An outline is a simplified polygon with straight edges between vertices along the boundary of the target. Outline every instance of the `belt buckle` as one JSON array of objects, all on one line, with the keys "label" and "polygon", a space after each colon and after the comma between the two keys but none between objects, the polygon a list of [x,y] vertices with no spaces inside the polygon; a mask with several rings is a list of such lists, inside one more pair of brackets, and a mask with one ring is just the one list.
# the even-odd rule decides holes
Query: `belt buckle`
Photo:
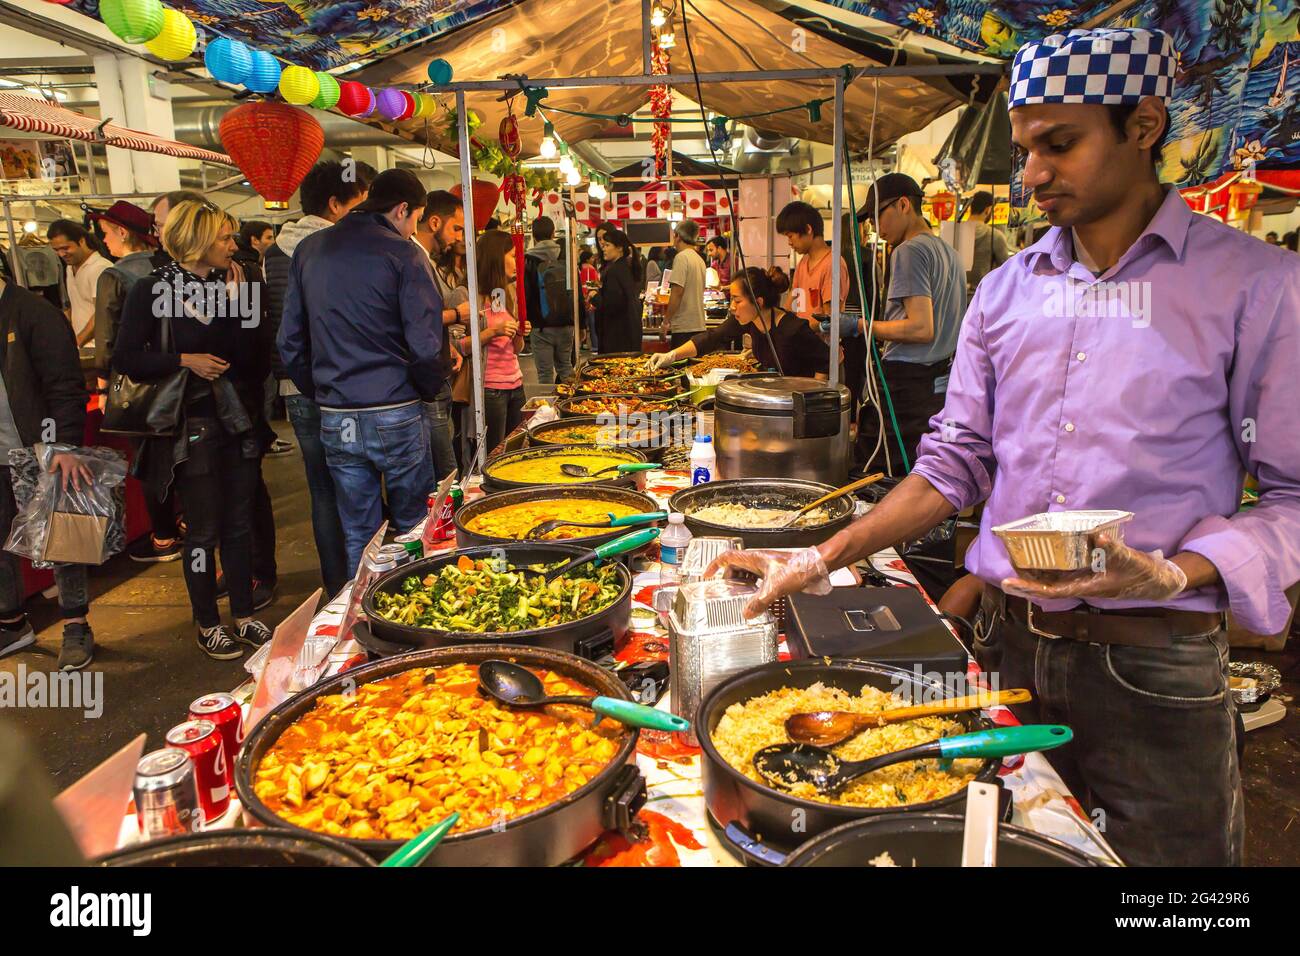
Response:
[{"label": "belt buckle", "polygon": [[1065,639],[1066,635],[1040,630],[1034,625],[1034,614],[1032,601],[1026,599],[1026,627],[1032,633],[1038,636],[1052,640]]}]

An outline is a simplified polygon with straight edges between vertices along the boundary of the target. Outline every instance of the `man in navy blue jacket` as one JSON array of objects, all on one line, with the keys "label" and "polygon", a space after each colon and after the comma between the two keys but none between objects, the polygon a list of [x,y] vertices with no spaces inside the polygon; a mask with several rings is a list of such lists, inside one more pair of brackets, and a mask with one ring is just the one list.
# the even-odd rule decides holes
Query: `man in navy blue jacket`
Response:
[{"label": "man in navy blue jacket", "polygon": [[386,488],[394,525],[405,532],[423,517],[435,482],[429,440],[420,402],[436,399],[446,375],[441,359],[442,307],[426,253],[411,240],[427,194],[417,177],[407,170],[388,170],[374,179],[367,199],[335,225],[303,239],[293,256],[277,344],[288,375],[303,394],[315,400],[321,408],[321,438],[335,486],[350,570],[356,570],[365,545],[382,521],[381,481]]}]

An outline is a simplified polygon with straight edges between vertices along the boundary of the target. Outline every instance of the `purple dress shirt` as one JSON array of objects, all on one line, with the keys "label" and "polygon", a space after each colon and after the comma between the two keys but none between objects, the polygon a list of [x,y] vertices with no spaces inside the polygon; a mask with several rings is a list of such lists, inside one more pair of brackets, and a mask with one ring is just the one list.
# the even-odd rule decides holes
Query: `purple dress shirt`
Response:
[{"label": "purple dress shirt", "polygon": [[[1192,211],[1172,188],[1145,231],[1112,268],[1097,278],[1074,259],[1071,232],[1056,228],[982,280],[965,317],[945,403],[919,448],[916,469],[958,510],[987,499],[979,535],[966,554],[966,568],[994,585],[1015,572],[993,527],[1047,510],[1120,509],[1135,513],[1124,529],[1126,544],[1145,551],[1196,552],[1215,564],[1224,584],[1183,593],[1164,606],[1203,611],[1230,609],[1240,624],[1260,634],[1281,632],[1291,612],[1284,590],[1300,577],[1300,258]],[[1259,480],[1259,505],[1239,513],[1240,496],[1247,471]],[[1100,608],[1151,606],[1151,602],[1089,600]],[[1078,601],[1042,602],[1047,611],[1073,607]]]}]

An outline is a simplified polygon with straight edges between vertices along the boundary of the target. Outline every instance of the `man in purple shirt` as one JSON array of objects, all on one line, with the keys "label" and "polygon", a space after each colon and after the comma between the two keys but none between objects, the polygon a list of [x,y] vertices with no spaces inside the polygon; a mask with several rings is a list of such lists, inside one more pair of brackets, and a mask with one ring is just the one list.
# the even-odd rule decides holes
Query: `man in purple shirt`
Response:
[{"label": "man in purple shirt", "polygon": [[[956,511],[985,501],[979,536],[966,555],[966,567],[985,581],[975,657],[1005,687],[1033,687],[1036,701],[1016,711],[1023,721],[1069,723],[1075,740],[1049,757],[1122,857],[1137,865],[1222,865],[1242,862],[1243,815],[1235,709],[1227,691],[1224,610],[1253,632],[1274,633],[1285,628],[1291,611],[1283,590],[1300,579],[1300,436],[1294,427],[1295,387],[1300,375],[1300,260],[1207,217],[1196,216],[1156,175],[1174,72],[1173,44],[1163,32],[1074,31],[1023,47],[1013,66],[1010,98],[1013,141],[1026,155],[1024,182],[1053,226],[1042,239],[982,280],[964,320],[944,410],[932,422],[912,474],[867,515],[820,546],[791,553],[735,552],[717,562],[763,576],[757,606],[798,590],[828,593],[827,571],[922,534]],[[1036,572],[1014,568],[992,528],[1036,513],[1114,508],[1133,512],[1122,542],[1104,540],[1084,572]],[[1238,508],[1247,473],[1259,480],[1260,502],[1248,512]]]}]

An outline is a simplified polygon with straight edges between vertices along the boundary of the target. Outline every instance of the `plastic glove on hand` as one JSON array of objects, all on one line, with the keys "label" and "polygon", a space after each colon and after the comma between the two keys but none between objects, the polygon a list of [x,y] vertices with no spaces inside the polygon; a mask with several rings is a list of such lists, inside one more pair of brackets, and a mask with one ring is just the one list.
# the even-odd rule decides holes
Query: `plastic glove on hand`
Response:
[{"label": "plastic glove on hand", "polygon": [[706,571],[706,577],[719,576],[729,570],[747,571],[760,577],[759,589],[745,607],[745,617],[752,618],[783,597],[800,592],[823,595],[831,592],[830,573],[817,548],[811,547],[794,551],[756,550],[729,551],[719,556]]},{"label": "plastic glove on hand", "polygon": [[1020,576],[1004,579],[1001,587],[1006,593],[1032,600],[1041,599],[1099,598],[1162,601],[1181,593],[1187,586],[1187,577],[1180,567],[1163,557],[1161,551],[1145,552],[1131,548],[1107,535],[1097,537],[1101,571],[1089,569],[1071,572],[1017,569]]},{"label": "plastic glove on hand", "polygon": [[649,355],[649,367],[651,371],[657,371],[669,365],[673,360],[673,356],[671,352],[656,352]]}]

